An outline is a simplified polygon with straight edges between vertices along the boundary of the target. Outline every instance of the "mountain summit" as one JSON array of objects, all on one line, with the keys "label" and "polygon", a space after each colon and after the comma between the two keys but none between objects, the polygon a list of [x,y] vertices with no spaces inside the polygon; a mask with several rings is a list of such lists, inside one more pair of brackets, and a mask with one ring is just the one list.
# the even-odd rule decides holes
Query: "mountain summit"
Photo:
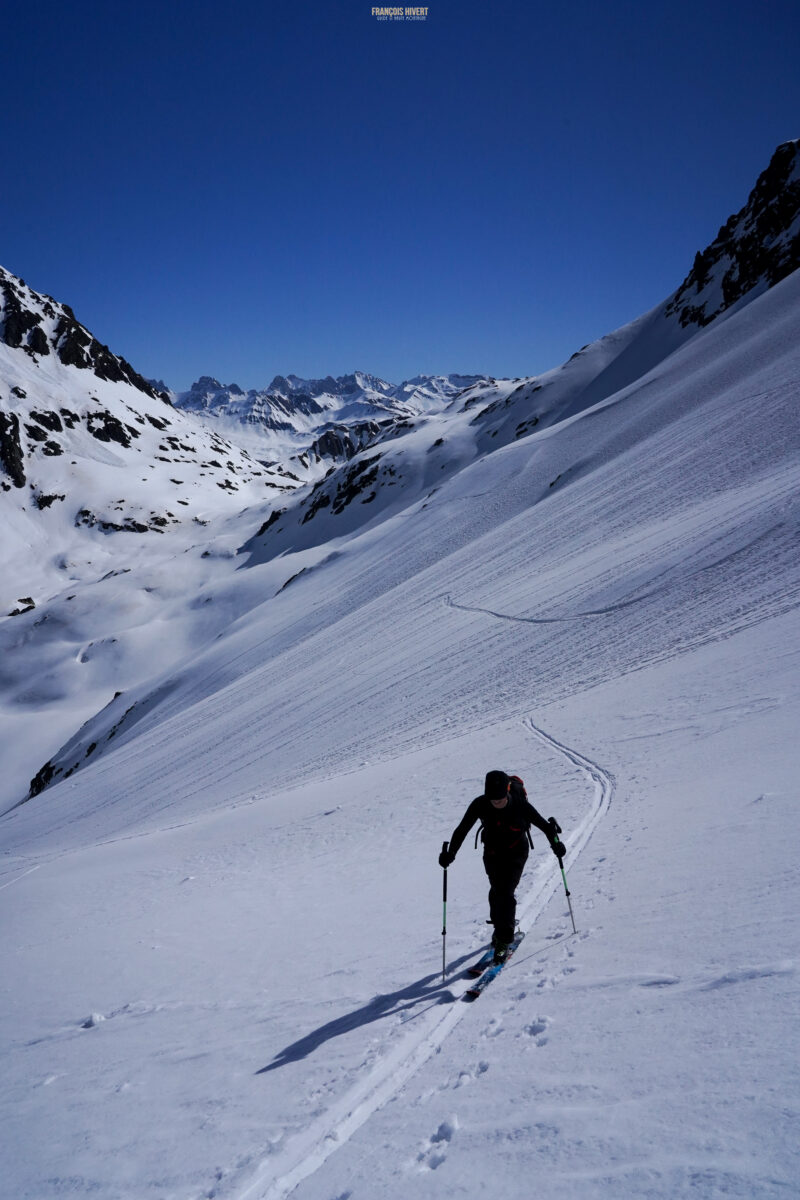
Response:
[{"label": "mountain summit", "polygon": [[0,267],[0,499],[3,509],[4,576],[0,588],[0,613],[15,612],[26,597],[33,603],[62,586],[66,577],[93,576],[112,555],[110,535],[159,535],[231,512],[285,489],[288,484],[239,447],[172,406],[168,397],[105,346],[76,319],[70,307],[38,292]]},{"label": "mountain summit", "polygon": [[151,398],[169,402],[166,394],[157,392],[154,386],[135,371],[125,359],[112,353],[107,346],[100,343],[76,318],[70,307],[32,289],[21,279],[0,267],[0,294],[2,298],[0,309],[0,338],[7,347],[24,351],[34,363],[52,354],[62,364],[91,372],[100,380],[118,383],[127,383]]},{"label": "mountain summit", "polygon": [[781,281],[800,266],[800,139],[779,145],[766,169],[759,177],[744,207],[727,220],[712,243],[695,257],[693,267],[667,308],[668,316],[676,313],[683,328],[692,324],[703,327],[745,297],[751,299]]}]

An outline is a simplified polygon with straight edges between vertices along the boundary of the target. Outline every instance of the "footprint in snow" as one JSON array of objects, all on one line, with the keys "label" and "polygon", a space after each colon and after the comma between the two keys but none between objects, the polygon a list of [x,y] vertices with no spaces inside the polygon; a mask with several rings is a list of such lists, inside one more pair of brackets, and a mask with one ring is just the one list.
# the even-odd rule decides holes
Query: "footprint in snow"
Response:
[{"label": "footprint in snow", "polygon": [[471,1083],[489,1070],[489,1063],[481,1060],[473,1070],[465,1071],[460,1072],[455,1082],[452,1086],[455,1088],[463,1087]]},{"label": "footprint in snow", "polygon": [[459,1126],[458,1118],[454,1115],[449,1121],[443,1121],[435,1132],[431,1135],[422,1151],[417,1156],[417,1166],[419,1171],[435,1170],[446,1161],[446,1149]]},{"label": "footprint in snow", "polygon": [[524,1033],[533,1040],[535,1045],[541,1047],[547,1044],[548,1039],[546,1032],[551,1022],[551,1018],[546,1016],[536,1017],[536,1019],[524,1028]]}]

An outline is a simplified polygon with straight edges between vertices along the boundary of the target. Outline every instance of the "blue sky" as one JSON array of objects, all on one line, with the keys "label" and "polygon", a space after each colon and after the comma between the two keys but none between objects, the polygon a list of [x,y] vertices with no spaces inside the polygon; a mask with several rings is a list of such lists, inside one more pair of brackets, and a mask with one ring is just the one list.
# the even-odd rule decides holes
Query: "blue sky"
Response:
[{"label": "blue sky", "polygon": [[426,22],[378,23],[368,3],[180,0],[40,3],[5,6],[0,51],[3,84],[0,264],[70,305],[93,332],[142,371],[182,390],[201,374],[261,387],[277,373],[316,376],[364,369],[396,382],[418,373],[485,372],[500,376],[532,374],[558,364],[580,346],[640,314],[672,291],[730,213],[740,207],[778,142],[800,136],[800,8],[794,0],[742,3],[530,2],[430,0]]}]

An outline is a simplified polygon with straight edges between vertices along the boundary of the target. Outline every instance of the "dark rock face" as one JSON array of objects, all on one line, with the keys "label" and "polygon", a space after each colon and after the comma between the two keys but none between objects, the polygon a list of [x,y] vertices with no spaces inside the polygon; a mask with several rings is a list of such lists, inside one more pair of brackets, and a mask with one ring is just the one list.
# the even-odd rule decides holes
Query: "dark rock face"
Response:
[{"label": "dark rock face", "polygon": [[800,142],[786,142],[777,148],[768,167],[759,177],[745,207],[729,218],[712,243],[703,251],[697,253],[692,269],[668,307],[667,316],[676,315],[683,327],[693,324],[705,326],[760,283],[772,287],[800,266]]},{"label": "dark rock face", "polygon": [[355,443],[346,428],[333,428],[324,432],[311,446],[309,453],[318,460],[325,458],[340,460],[352,457],[357,448]]},{"label": "dark rock face", "polygon": [[312,493],[312,495],[306,511],[302,519],[303,525],[312,519],[322,508],[331,506],[331,497],[325,492],[320,490],[316,496]]},{"label": "dark rock face", "polygon": [[51,432],[63,432],[64,427],[60,416],[54,412],[43,412],[31,411],[30,415],[31,419]]},{"label": "dark rock face", "polygon": [[87,424],[89,431],[97,440],[105,442],[115,442],[128,448],[131,444],[131,436],[139,437],[139,432],[132,427],[125,425],[111,413],[102,410],[91,414],[87,417]]},{"label": "dark rock face", "polygon": [[31,332],[29,339],[29,347],[32,353],[41,356],[49,355],[49,346],[46,335],[41,327],[37,326]]},{"label": "dark rock face", "polygon": [[312,444],[307,452],[308,458],[318,461],[331,460],[337,462],[343,462],[353,457],[375,439],[393,422],[364,421],[351,425],[335,425],[325,430]]},{"label": "dark rock face", "polygon": [[24,306],[18,292],[13,283],[13,277],[9,277],[3,272],[0,276],[0,291],[3,297],[3,325],[2,336],[6,344],[13,348],[22,347],[33,351],[34,347],[30,345],[29,336],[34,330],[36,345],[41,346],[44,342],[44,349],[35,349],[36,354],[49,354],[49,345],[41,327],[42,315]]},{"label": "dark rock face", "polygon": [[284,509],[277,509],[272,512],[267,520],[260,527],[256,536],[260,536],[267,532],[267,530],[283,516],[286,510]]},{"label": "dark rock face", "polygon": [[[170,405],[169,397],[137,373],[125,359],[115,355],[78,322],[71,308],[27,288],[22,281],[0,267],[0,295],[2,302],[0,313],[0,337],[10,347],[23,349],[31,355],[47,356],[53,349],[62,363],[93,371],[98,378],[113,382],[126,382],[153,398]],[[50,335],[46,332],[45,321],[51,324]]]},{"label": "dark rock face", "polygon": [[[41,793],[54,781],[67,779],[82,767],[87,759],[97,750],[100,742],[94,739],[80,754],[66,756],[61,751],[45,764],[31,780],[28,793],[24,800],[29,800]],[[107,745],[125,724],[131,713],[135,711],[135,705],[131,705],[100,740]],[[117,691],[104,712],[113,706],[122,693]]]},{"label": "dark rock face", "polygon": [[335,515],[340,515],[349,504],[361,495],[361,504],[371,503],[377,496],[374,489],[363,495],[377,481],[382,456],[377,455],[355,464],[345,471],[338,481],[333,495],[323,489],[324,479],[311,492],[310,503],[301,523],[309,521],[322,507],[331,507],[331,512]]},{"label": "dark rock face", "polygon": [[127,517],[123,523],[117,523],[100,519],[89,510],[84,508],[78,512],[75,522],[76,526],[83,526],[89,528],[96,527],[105,532],[126,532],[145,533],[149,531],[149,526]]},{"label": "dark rock face", "polygon": [[47,762],[39,771],[31,781],[29,788],[28,799],[35,797],[43,791],[51,782],[57,770],[51,762]]},{"label": "dark rock face", "polygon": [[26,480],[23,455],[20,437],[19,419],[15,413],[7,413],[0,410],[0,461],[6,473],[16,487],[21,488],[25,486]]},{"label": "dark rock face", "polygon": [[18,602],[21,607],[16,608],[10,611],[8,615],[13,616],[21,615],[34,610],[36,606],[33,597],[26,597],[18,598]]},{"label": "dark rock face", "polygon": [[[130,516],[124,516],[125,501],[120,499],[115,506],[122,518],[117,522],[99,516],[87,508],[82,508],[76,516],[75,523],[76,527],[96,528],[105,533],[121,532],[138,533],[156,532],[161,533],[171,524],[176,524],[178,520],[170,510],[163,514],[151,511],[145,523]],[[64,497],[55,496],[47,499],[64,499]]]},{"label": "dark rock face", "polygon": [[40,511],[48,508],[56,501],[64,501],[66,498],[64,494],[47,494],[39,493],[35,495],[34,502],[36,506]]}]

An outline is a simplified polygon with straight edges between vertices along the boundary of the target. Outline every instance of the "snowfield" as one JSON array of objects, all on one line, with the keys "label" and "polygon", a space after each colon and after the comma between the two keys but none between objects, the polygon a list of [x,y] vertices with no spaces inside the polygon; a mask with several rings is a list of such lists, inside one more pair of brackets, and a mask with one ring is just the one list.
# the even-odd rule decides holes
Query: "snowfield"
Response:
[{"label": "snowfield", "polygon": [[[105,1200],[394,1200],[414,1196],[548,1198],[795,1197],[799,1192],[797,737],[800,726],[800,421],[800,276],[799,272],[684,339],[667,339],[618,389],[593,400],[587,368],[560,415],[493,449],[471,410],[443,413],[397,440],[391,452],[408,485],[362,509],[353,501],[336,536],[290,507],[284,528],[258,533],[271,505],[217,517],[204,540],[175,532],[104,581],[86,573],[35,610],[2,623],[5,780],[0,821],[3,985],[2,1196],[19,1200],[93,1196]],[[521,774],[536,807],[562,824],[578,934],[573,935],[557,863],[538,837],[517,896],[526,937],[515,957],[475,1004],[464,1002],[464,968],[487,944],[485,876],[469,838],[449,872],[447,970],[442,980],[440,848],[493,766]],[[434,490],[426,478],[436,437],[453,438],[453,461]],[[27,783],[48,759],[62,774],[25,803]]]}]

